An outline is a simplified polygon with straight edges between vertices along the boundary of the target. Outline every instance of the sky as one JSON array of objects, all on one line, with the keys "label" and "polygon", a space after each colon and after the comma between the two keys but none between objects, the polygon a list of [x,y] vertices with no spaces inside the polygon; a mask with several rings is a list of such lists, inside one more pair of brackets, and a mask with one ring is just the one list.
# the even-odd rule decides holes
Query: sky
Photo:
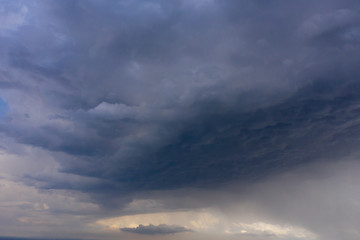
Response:
[{"label": "sky", "polygon": [[188,240],[360,240],[360,80],[360,6],[358,0],[319,0],[313,1],[247,0],[0,0],[0,240],[50,239],[73,240]]}]

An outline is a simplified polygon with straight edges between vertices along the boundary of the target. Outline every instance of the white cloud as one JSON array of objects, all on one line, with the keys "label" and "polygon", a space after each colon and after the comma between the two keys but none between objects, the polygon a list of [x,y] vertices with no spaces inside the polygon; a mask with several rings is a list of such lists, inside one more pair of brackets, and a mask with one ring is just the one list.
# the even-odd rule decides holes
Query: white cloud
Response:
[{"label": "white cloud", "polygon": [[118,119],[127,118],[134,118],[134,117],[138,111],[136,108],[128,106],[124,104],[111,104],[106,102],[102,102],[97,106],[89,111],[89,113],[102,116],[106,116],[110,117],[112,116]]},{"label": "white cloud", "polygon": [[283,238],[292,237],[302,239],[306,239],[308,240],[317,238],[315,234],[303,228],[288,225],[282,226],[284,225],[273,224],[262,222],[257,222],[253,223],[233,223],[232,228],[227,230],[227,233],[253,234],[256,235],[273,235],[277,237]]}]

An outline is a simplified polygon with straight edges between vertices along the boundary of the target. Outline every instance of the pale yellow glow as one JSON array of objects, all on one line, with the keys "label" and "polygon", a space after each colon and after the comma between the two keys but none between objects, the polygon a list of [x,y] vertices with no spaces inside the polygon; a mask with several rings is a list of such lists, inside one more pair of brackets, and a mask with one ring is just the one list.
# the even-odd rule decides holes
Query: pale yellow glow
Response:
[{"label": "pale yellow glow", "polygon": [[99,220],[95,223],[109,230],[118,231],[122,228],[134,228],[139,226],[140,224],[145,225],[158,225],[162,224],[183,226],[197,232],[223,234],[241,234],[258,236],[273,235],[279,238],[284,239],[290,237],[309,240],[312,239],[316,239],[316,235],[313,233],[303,228],[290,225],[283,225],[268,223],[260,221],[251,223],[241,222],[236,222],[232,221],[223,215],[210,209],[198,211],[174,212],[165,212],[146,214],[131,215]]},{"label": "pale yellow glow", "polygon": [[232,230],[228,230],[228,233],[234,233],[257,234],[268,234],[275,235],[279,237],[294,237],[304,239],[316,239],[316,235],[305,229],[299,227],[291,226],[284,226],[275,224],[271,224],[263,222],[257,222],[253,223],[233,223],[233,228]]},{"label": "pale yellow glow", "polygon": [[204,210],[196,212],[194,211],[178,212],[166,212],[145,214],[141,214],[133,215],[104,219],[98,221],[95,223],[111,230],[119,230],[120,228],[131,227],[136,227],[140,225],[140,224],[145,225],[153,224],[154,225],[166,224],[171,225],[178,225],[186,227],[191,229],[198,230],[204,230],[209,229],[219,223],[219,219],[213,214]]}]

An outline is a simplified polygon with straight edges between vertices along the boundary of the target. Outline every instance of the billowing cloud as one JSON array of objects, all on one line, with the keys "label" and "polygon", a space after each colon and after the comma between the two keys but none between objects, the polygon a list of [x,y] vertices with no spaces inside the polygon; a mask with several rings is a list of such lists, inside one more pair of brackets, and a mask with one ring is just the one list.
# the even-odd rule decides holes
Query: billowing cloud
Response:
[{"label": "billowing cloud", "polygon": [[[358,42],[349,36],[356,35],[358,12],[351,8],[351,1],[345,1],[340,9],[335,0],[321,11],[298,2],[293,5],[284,4],[287,14],[275,14],[276,6],[243,1],[240,8],[237,2],[222,3],[215,1],[205,1],[196,6],[184,0],[177,3],[124,1],[104,3],[93,1],[86,3],[75,1],[65,3],[49,2],[41,6],[20,2],[15,4],[27,9],[27,25],[2,39],[8,50],[3,52],[3,81],[11,88],[1,92],[4,100],[9,103],[9,112],[1,124],[3,133],[21,143],[68,155],[77,161],[58,160],[63,172],[107,181],[127,191],[162,189],[208,185],[240,178],[247,181],[255,176],[261,177],[310,159],[314,160],[321,154],[333,155],[332,151],[352,147],[338,145],[334,150],[331,136],[338,134],[333,129],[341,129],[346,121],[346,130],[355,135],[356,121],[356,115],[349,109],[349,115],[340,113],[342,108],[356,109],[356,69],[351,67],[357,65],[359,58],[354,56]],[[339,39],[328,45],[318,45],[315,40],[323,33],[340,28],[345,30],[334,31],[332,39]],[[244,9],[255,12],[265,20],[237,12],[232,9]],[[61,187],[61,183],[43,177],[49,188]],[[271,23],[271,33],[267,26],[259,26],[264,22]],[[14,41],[16,37],[29,39],[25,42]],[[329,115],[340,120],[332,122],[328,121]],[[44,24],[51,21],[56,27]],[[287,17],[292,12],[296,12],[292,18]],[[339,66],[338,61],[348,62]],[[40,17],[48,21],[36,21]],[[329,51],[334,47],[342,50]],[[348,54],[349,47],[355,49]],[[316,56],[312,48],[320,53]],[[342,142],[338,136],[336,141]]]},{"label": "billowing cloud", "polygon": [[[0,0],[0,164],[1,181],[12,186],[1,194],[9,208],[6,217],[11,217],[14,228],[19,226],[29,232],[32,226],[53,223],[51,230],[65,221],[73,223],[78,219],[87,219],[81,224],[72,224],[85,232],[111,231],[111,227],[132,228],[164,224],[183,226],[200,234],[211,225],[217,234],[249,232],[246,237],[284,233],[289,239],[303,233],[323,239],[358,239],[356,193],[349,191],[324,191],[330,186],[328,181],[342,189],[352,189],[353,174],[335,166],[352,166],[357,169],[360,112],[359,78],[360,50],[360,8],[356,0],[321,0],[310,3],[296,0],[292,2],[239,0],[164,1],[160,0],[140,1],[129,0],[109,1],[51,1],[41,2]],[[332,199],[339,194],[347,200],[338,204],[321,205],[321,198]],[[330,176],[325,182],[316,178],[323,167]],[[21,190],[30,193],[19,200],[12,194]],[[152,215],[159,218],[141,222],[133,219]],[[281,190],[285,189],[300,197],[293,199]],[[303,212],[296,212],[293,202],[302,207]],[[161,215],[177,221],[159,221]],[[72,204],[61,205],[61,196]],[[253,211],[234,211],[246,206]],[[300,173],[302,169],[312,169],[308,174]],[[286,178],[288,184],[278,181],[282,177]],[[134,220],[131,226],[125,224],[130,219]],[[306,179],[315,184],[306,186]],[[20,214],[21,209],[27,209],[25,214]],[[337,231],[327,229],[326,224]],[[6,222],[5,216],[0,223]]]}]

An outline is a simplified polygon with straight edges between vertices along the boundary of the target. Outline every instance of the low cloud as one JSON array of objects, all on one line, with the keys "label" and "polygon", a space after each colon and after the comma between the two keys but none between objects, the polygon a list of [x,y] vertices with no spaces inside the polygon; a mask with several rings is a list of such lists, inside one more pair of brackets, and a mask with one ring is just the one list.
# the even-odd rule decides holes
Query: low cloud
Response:
[{"label": "low cloud", "polygon": [[192,232],[192,230],[181,226],[161,224],[157,226],[151,224],[146,226],[141,224],[137,227],[133,228],[121,228],[121,231],[126,232],[141,234],[148,235],[167,234],[172,234],[186,232]]},{"label": "low cloud", "polygon": [[317,236],[311,232],[305,229],[299,227],[289,226],[284,226],[273,224],[266,223],[262,222],[256,222],[251,224],[241,223],[233,223],[232,228],[227,230],[227,233],[232,234],[252,235],[259,236],[268,237],[272,236],[281,238],[285,238],[290,239],[288,238],[305,239],[317,239]]}]

